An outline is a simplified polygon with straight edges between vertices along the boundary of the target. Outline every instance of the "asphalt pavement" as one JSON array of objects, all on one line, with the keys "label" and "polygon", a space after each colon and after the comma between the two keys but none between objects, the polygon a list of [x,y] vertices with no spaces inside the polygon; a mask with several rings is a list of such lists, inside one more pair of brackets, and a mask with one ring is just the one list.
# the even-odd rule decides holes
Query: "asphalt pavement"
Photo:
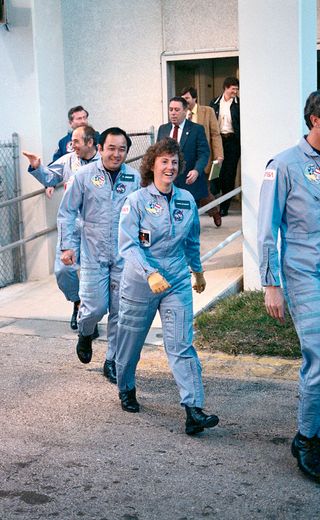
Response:
[{"label": "asphalt pavement", "polygon": [[[94,342],[93,361],[88,365],[81,365],[75,354],[76,334],[69,330],[70,304],[65,303],[56,287],[52,276],[45,280],[0,289],[0,363],[1,367],[0,398],[0,520],[47,520],[55,518],[61,520],[196,520],[216,518],[223,520],[314,520],[320,518],[319,485],[310,481],[301,474],[290,452],[290,444],[296,429],[298,362],[274,358],[247,356],[229,356],[217,353],[200,352],[206,396],[206,410],[220,416],[219,426],[193,437],[184,433],[185,414],[162,347],[161,331],[156,323],[144,349],[137,375],[137,396],[141,406],[140,414],[128,414],[121,409],[116,386],[109,383],[102,374],[106,345],[106,324],[100,323],[101,337]],[[239,282],[239,247],[231,252],[226,251],[206,266],[206,270],[219,275],[220,293],[210,295],[213,299],[227,291],[233,290]],[[214,235],[207,216],[201,220]],[[227,271],[224,286],[222,281],[224,264]],[[234,276],[230,278],[230,269],[235,269]],[[227,229],[227,217],[223,223]]]}]

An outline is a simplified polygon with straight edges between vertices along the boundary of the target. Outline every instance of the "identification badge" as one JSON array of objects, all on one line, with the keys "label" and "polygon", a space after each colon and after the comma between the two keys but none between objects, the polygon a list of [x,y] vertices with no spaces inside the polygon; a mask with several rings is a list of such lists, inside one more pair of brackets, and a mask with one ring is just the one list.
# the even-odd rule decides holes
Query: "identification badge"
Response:
[{"label": "identification badge", "polygon": [[121,194],[125,193],[126,189],[126,185],[122,183],[118,183],[115,188],[116,192],[120,194]]},{"label": "identification badge", "polygon": [[135,175],[131,174],[122,173],[120,176],[120,180],[127,182],[134,182],[134,176]]},{"label": "identification badge", "polygon": [[185,209],[190,209],[190,201],[184,200],[175,200],[175,206],[176,208]]},{"label": "identification badge", "polygon": [[272,181],[275,180],[276,176],[276,170],[272,169],[266,169],[264,175],[264,180],[268,180]]},{"label": "identification badge", "polygon": [[182,222],[182,221],[184,217],[183,211],[180,209],[175,209],[173,212],[173,217],[176,222]]},{"label": "identification badge", "polygon": [[155,202],[150,202],[145,206],[145,210],[151,215],[158,217],[161,215],[163,211],[163,207],[159,203]]},{"label": "identification badge", "polygon": [[150,247],[151,245],[151,231],[149,230],[141,229],[139,232],[139,241],[141,246],[146,247]]},{"label": "identification badge", "polygon": [[91,179],[92,184],[98,188],[102,188],[104,186],[105,182],[105,178],[104,174],[96,174],[98,175],[94,175]]}]

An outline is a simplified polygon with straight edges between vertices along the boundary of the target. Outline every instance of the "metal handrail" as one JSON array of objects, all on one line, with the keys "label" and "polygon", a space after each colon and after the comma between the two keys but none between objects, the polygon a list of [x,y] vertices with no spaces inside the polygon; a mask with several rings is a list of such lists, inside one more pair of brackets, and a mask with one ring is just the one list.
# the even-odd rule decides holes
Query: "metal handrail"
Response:
[{"label": "metal handrail", "polygon": [[242,189],[241,186],[240,186],[231,191],[224,195],[218,198],[213,201],[202,207],[198,210],[199,216],[205,213],[210,209],[219,205],[223,202],[240,193]]},{"label": "metal handrail", "polygon": [[[15,203],[29,199],[44,193],[46,188],[42,188],[40,189],[35,191],[28,194],[19,196],[0,203],[0,209],[11,205]],[[131,163],[140,159],[144,156],[142,155],[131,158],[125,162],[128,164]],[[55,186],[55,188],[59,188],[63,186],[64,185],[63,181]],[[145,133],[143,134],[129,134],[132,135],[150,135]]]},{"label": "metal handrail", "polygon": [[[233,233],[227,237],[220,243],[200,258],[202,263],[209,259],[230,243],[243,234],[241,229]],[[210,209],[219,205],[223,202],[227,200],[241,192],[241,186],[236,188],[228,193],[218,198],[204,206],[198,210],[199,216],[205,213]]]},{"label": "metal handrail", "polygon": [[0,247],[0,253],[1,253],[8,250],[13,249],[24,244],[33,240],[39,237],[50,233],[51,232],[55,231],[57,228],[56,224],[55,226],[50,227],[35,233],[31,235],[30,236],[7,245]]},{"label": "metal handrail", "polygon": [[[57,226],[55,226],[48,228],[33,234],[28,237],[7,245],[0,247],[0,254],[3,252],[25,244],[26,243],[46,234],[48,234],[56,230]],[[242,234],[242,230],[239,230],[228,236],[228,237],[223,241],[214,248],[201,257],[201,262],[206,261],[223,248]],[[205,206],[202,207],[199,211],[199,215],[204,213],[213,207],[214,207],[234,196],[236,194],[241,192],[241,186],[224,195],[216,199]],[[23,198],[30,198],[32,194],[27,195],[10,200],[13,201],[17,199],[22,200],[26,200]],[[33,192],[33,196],[43,193],[46,189],[42,189],[35,192]],[[63,183],[60,183],[59,186],[63,186]],[[0,203],[0,208],[3,207]]]},{"label": "metal handrail", "polygon": [[[28,237],[24,238],[10,244],[0,247],[0,254],[7,251],[23,245],[33,240],[50,233],[56,231],[57,227],[56,225],[34,233]],[[218,198],[204,206],[198,210],[199,216],[205,213],[209,210],[217,206],[223,202],[233,197],[241,192],[241,186]],[[238,230],[229,236],[223,241],[201,257],[201,262],[204,262],[210,258],[223,248],[242,234],[242,230]],[[0,203],[0,209],[11,205],[18,202],[26,200],[45,193],[45,187],[25,195],[22,195]],[[151,127],[149,132],[139,132],[127,134],[133,137],[136,136],[149,135],[154,138],[154,127]],[[144,155],[140,155],[127,160],[126,163],[131,163],[141,159]],[[63,186],[63,181],[55,186],[55,188],[59,188]],[[18,161],[18,156],[14,158]],[[15,133],[14,136],[18,137]]]},{"label": "metal handrail", "polygon": [[240,229],[230,235],[224,240],[200,258],[201,262],[203,263],[214,255],[230,243],[237,238],[242,235],[242,230]]}]

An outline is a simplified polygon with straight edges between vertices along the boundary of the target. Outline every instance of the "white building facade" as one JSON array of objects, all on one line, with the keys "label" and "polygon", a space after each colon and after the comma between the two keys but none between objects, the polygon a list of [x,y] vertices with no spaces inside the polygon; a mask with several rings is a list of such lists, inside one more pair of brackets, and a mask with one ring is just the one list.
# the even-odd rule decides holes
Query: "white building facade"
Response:
[{"label": "white building facade", "polygon": [[[120,126],[129,131],[143,131],[167,121],[167,100],[184,86],[194,85],[199,90],[199,103],[208,104],[212,98],[220,93],[223,80],[227,75],[238,75],[240,82],[242,144],[242,164],[244,255],[245,287],[250,288],[259,287],[256,250],[256,222],[259,191],[265,163],[273,154],[295,143],[303,132],[302,111],[306,96],[317,87],[317,36],[320,32],[317,22],[317,1],[312,0],[199,0],[193,3],[182,0],[23,0],[11,0],[6,4],[10,31],[0,26],[0,88],[1,110],[0,140],[18,132],[21,149],[37,152],[45,163],[49,162],[57,142],[68,130],[66,113],[70,107],[81,104],[90,112],[90,123],[100,132],[110,126]],[[55,238],[52,234],[27,245],[27,279],[37,279],[48,275],[52,269]],[[23,203],[23,215],[26,236],[53,224],[59,198],[49,202],[42,196]],[[27,172],[27,162],[21,156],[20,167],[23,194],[38,189],[39,185]]]}]

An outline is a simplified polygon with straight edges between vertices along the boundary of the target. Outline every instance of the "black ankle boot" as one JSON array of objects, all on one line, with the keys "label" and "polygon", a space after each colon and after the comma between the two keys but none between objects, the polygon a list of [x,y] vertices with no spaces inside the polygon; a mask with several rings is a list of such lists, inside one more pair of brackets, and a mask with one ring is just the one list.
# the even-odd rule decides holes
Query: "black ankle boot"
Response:
[{"label": "black ankle boot", "polygon": [[295,458],[297,458],[299,468],[303,472],[310,478],[319,482],[320,482],[320,439],[315,436],[311,438],[304,437],[298,432],[293,440],[291,448],[292,453]]},{"label": "black ankle boot", "polygon": [[116,374],[116,367],[115,362],[114,360],[110,361],[106,359],[104,364],[103,371],[104,376],[112,383],[115,384],[117,383]]},{"label": "black ankle boot", "polygon": [[134,387],[132,390],[119,392],[119,397],[121,401],[121,405],[123,410],[128,412],[135,413],[139,412],[139,408],[140,408],[139,404],[136,399],[136,390]]},{"label": "black ankle boot", "polygon": [[86,336],[81,335],[83,334],[79,334],[79,337],[78,342],[76,348],[77,355],[79,359],[82,363],[86,364],[90,362],[92,357],[92,335]]},{"label": "black ankle boot", "polygon": [[74,301],[74,306],[73,311],[70,322],[70,326],[72,330],[77,330],[78,328],[77,319],[80,302],[81,301],[76,301],[75,303]]},{"label": "black ankle boot", "polygon": [[195,407],[190,407],[185,405],[186,412],[187,416],[186,423],[186,430],[185,430],[188,435],[191,435],[202,432],[206,428],[210,428],[215,426],[219,423],[219,418],[215,415],[207,415],[203,412],[201,408]]}]

